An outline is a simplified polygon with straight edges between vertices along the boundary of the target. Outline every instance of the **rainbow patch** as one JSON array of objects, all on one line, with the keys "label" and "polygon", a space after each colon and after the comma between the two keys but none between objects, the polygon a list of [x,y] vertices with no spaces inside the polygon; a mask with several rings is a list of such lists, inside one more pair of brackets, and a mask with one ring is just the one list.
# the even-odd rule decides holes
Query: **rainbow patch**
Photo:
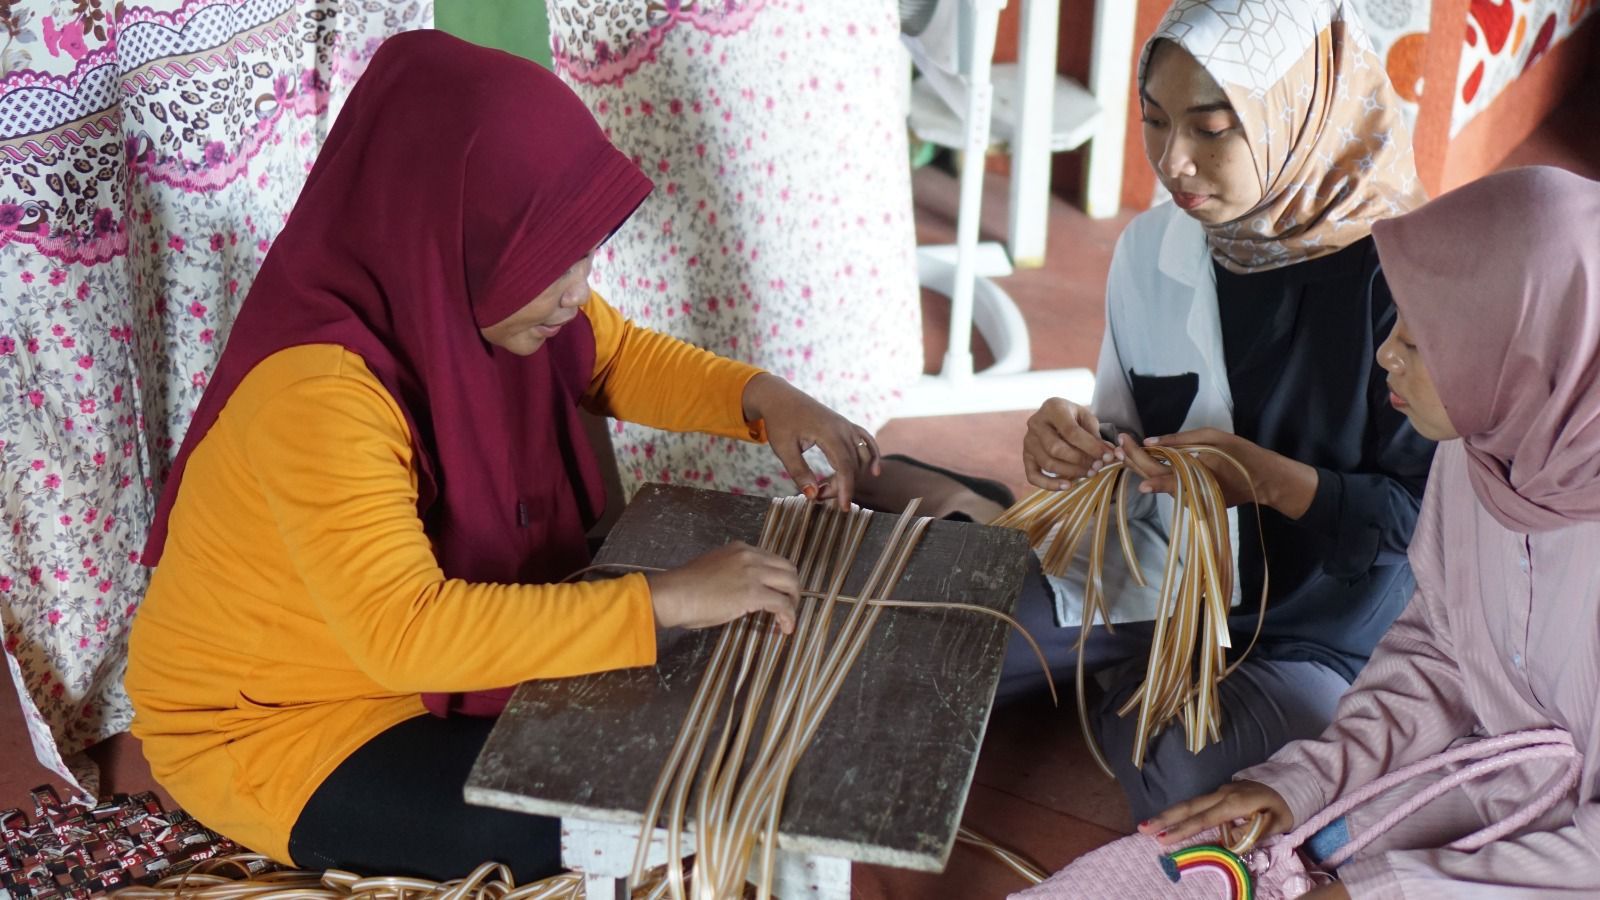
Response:
[{"label": "rainbow patch", "polygon": [[1174,852],[1161,858],[1163,869],[1171,882],[1178,883],[1185,874],[1200,871],[1213,872],[1225,882],[1225,892],[1222,896],[1228,900],[1250,900],[1254,897],[1253,880],[1248,869],[1237,855],[1222,847],[1211,845],[1198,845]]}]

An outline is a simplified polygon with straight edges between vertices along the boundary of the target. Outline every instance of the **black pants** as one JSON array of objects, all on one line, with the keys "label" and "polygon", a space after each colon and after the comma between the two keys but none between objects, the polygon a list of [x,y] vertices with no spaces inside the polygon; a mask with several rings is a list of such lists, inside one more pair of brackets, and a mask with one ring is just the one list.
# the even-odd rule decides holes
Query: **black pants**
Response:
[{"label": "black pants", "polygon": [[462,798],[466,780],[495,720],[424,715],[399,724],[376,736],[345,760],[314,792],[291,831],[289,851],[296,865],[315,869],[339,868],[365,875],[408,875],[442,881],[464,877],[486,860],[507,864],[519,885],[560,872],[560,820],[469,805]]}]

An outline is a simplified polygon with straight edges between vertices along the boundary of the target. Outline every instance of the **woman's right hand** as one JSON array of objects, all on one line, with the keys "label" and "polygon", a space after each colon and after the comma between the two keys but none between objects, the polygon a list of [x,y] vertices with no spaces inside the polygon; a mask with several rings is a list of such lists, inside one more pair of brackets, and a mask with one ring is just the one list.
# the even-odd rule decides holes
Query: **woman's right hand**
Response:
[{"label": "woman's right hand", "polygon": [[1113,459],[1114,447],[1099,437],[1100,422],[1088,408],[1059,398],[1051,398],[1029,420],[1023,450],[1025,473],[1030,485],[1047,490],[1065,490],[1075,481],[1088,475]]},{"label": "woman's right hand", "polygon": [[763,611],[772,613],[784,634],[793,633],[800,587],[796,568],[787,559],[741,542],[733,542],[708,552],[676,569],[647,575],[657,623],[663,627],[704,628],[726,623],[749,613]]},{"label": "woman's right hand", "polygon": [[1250,781],[1234,781],[1215,791],[1176,805],[1138,826],[1141,833],[1153,835],[1164,844],[1176,843],[1207,829],[1240,820],[1248,820],[1259,814],[1266,817],[1260,839],[1285,833],[1293,827],[1293,817],[1283,797],[1273,789],[1261,783]]}]

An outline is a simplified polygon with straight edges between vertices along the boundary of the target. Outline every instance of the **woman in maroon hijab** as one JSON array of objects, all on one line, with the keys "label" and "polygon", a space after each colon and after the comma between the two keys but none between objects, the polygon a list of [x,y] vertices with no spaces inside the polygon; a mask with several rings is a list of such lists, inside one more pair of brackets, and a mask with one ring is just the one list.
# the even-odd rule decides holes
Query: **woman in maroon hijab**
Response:
[{"label": "woman in maroon hijab", "polygon": [[390,38],[352,93],[250,293],[168,478],[144,558],[157,569],[131,635],[127,681],[143,746],[156,777],[191,814],[249,847],[301,865],[455,878],[488,858],[508,863],[519,880],[550,873],[560,863],[557,822],[465,806],[461,788],[510,683],[654,663],[656,626],[706,627],[765,610],[790,629],[798,581],[786,560],[740,544],[723,547],[673,572],[590,583],[558,583],[588,562],[584,534],[601,512],[603,493],[578,408],[664,428],[766,440],[805,491],[815,484],[800,452],[818,445],[834,467],[842,503],[858,475],[878,464],[872,437],[776,377],[633,326],[586,287],[591,254],[649,194],[650,181],[611,145],[574,94],[538,65],[431,31]]}]

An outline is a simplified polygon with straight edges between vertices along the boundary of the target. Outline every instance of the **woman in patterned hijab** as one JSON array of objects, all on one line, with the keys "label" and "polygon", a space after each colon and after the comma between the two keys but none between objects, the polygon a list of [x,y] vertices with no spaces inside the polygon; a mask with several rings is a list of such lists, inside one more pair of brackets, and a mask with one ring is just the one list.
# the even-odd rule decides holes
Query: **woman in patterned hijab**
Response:
[{"label": "woman in patterned hijab", "polygon": [[[1395,94],[1348,0],[1177,0],[1142,52],[1139,80],[1147,158],[1172,200],[1136,216],[1118,241],[1108,280],[1106,330],[1093,399],[1087,407],[1053,398],[1031,418],[1023,449],[1025,473],[1034,486],[1055,491],[1121,457],[1145,478],[1130,514],[1147,584],[1160,585],[1172,511],[1173,477],[1141,448],[1148,443],[1214,446],[1238,460],[1249,478],[1225,463],[1212,466],[1234,519],[1241,604],[1231,625],[1234,654],[1252,645],[1262,595],[1267,609],[1251,654],[1219,687],[1224,719],[1218,739],[1196,755],[1186,750],[1182,728],[1166,728],[1150,742],[1142,769],[1131,766],[1135,723],[1118,715],[1144,678],[1148,645],[1139,630],[1155,616],[1157,590],[1136,584],[1118,554],[1107,554],[1103,577],[1114,621],[1130,623],[1113,637],[1091,634],[1083,662],[1107,689],[1090,718],[1138,819],[1212,789],[1292,739],[1315,736],[1411,593],[1413,580],[1405,558],[1433,448],[1391,405],[1373,354],[1395,316],[1370,234],[1374,221],[1405,212],[1422,200]],[[1082,567],[1019,602],[1024,623],[1048,634],[1057,673],[1071,674],[1082,620]],[[1008,659],[1002,698],[1037,687],[1024,650]]]},{"label": "woman in patterned hijab", "polygon": [[[1373,221],[1401,214],[1423,201],[1409,142],[1392,87],[1348,3],[1269,0],[1234,3],[1178,0],[1147,44],[1141,58],[1140,83],[1146,86],[1156,55],[1171,46],[1181,48],[1216,85],[1233,118],[1238,122],[1238,138],[1248,151],[1258,198],[1247,210],[1219,205],[1220,209],[1186,208],[1203,224],[1213,257],[1231,272],[1260,272],[1334,253],[1369,235]],[[1184,200],[1170,177],[1162,170],[1162,179],[1177,200]],[[1147,124],[1153,103],[1147,90],[1143,95]]]}]

